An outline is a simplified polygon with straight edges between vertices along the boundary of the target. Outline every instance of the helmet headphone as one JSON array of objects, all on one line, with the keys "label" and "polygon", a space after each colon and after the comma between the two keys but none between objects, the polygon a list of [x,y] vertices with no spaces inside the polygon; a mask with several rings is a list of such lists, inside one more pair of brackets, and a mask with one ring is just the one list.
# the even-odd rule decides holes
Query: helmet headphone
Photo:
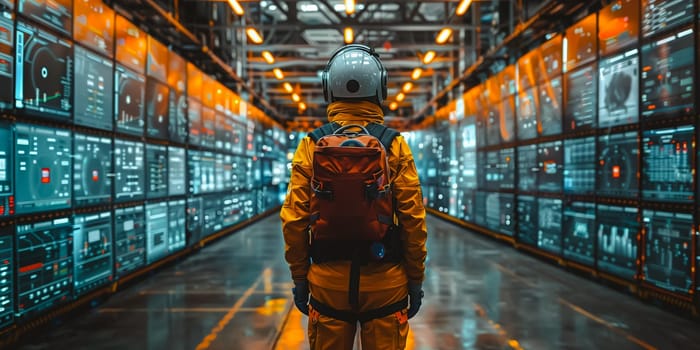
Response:
[{"label": "helmet headphone", "polygon": [[387,91],[388,75],[387,71],[379,59],[379,56],[374,49],[365,45],[357,44],[350,44],[340,48],[333,53],[322,73],[322,83],[324,98],[326,102],[331,102],[331,93],[329,89],[328,75],[334,59],[340,54],[349,50],[359,49],[369,54],[369,56],[373,58],[380,70],[380,83],[381,99],[386,100],[388,92]]}]

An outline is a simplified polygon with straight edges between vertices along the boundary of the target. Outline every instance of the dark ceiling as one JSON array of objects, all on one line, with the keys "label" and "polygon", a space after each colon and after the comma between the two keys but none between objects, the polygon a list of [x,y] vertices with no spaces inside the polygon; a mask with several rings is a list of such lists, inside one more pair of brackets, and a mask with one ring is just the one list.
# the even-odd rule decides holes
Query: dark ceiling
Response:
[{"label": "dark ceiling", "polygon": [[[563,20],[591,4],[576,1],[476,0],[464,16],[454,15],[458,0],[395,1],[379,0],[357,1],[355,14],[347,15],[342,7],[344,0],[264,1],[238,0],[246,12],[242,17],[234,14],[227,0],[206,1],[196,0],[107,0],[119,13],[126,16],[150,34],[255,105],[273,118],[292,128],[303,122],[326,120],[320,74],[333,51],[343,45],[343,27],[353,27],[356,43],[366,44],[376,49],[389,74],[388,98],[385,109],[388,121],[396,123],[406,123],[419,119],[485,76],[512,62],[511,57],[523,52],[545,34],[572,22]],[[390,110],[389,103],[395,100],[405,82],[412,81],[411,73],[418,66],[424,71],[396,110]],[[265,42],[259,45],[248,43],[244,32],[247,26],[255,27],[262,35]],[[443,27],[451,27],[454,32],[446,44],[438,45],[434,42],[437,34]],[[283,82],[289,82],[308,108],[302,111],[283,86]],[[436,50],[437,58],[429,64],[422,64],[421,59],[427,50]],[[274,64],[269,64],[260,56],[263,50],[269,50],[275,57]],[[273,68],[281,69],[285,78],[279,81],[272,73]]]}]

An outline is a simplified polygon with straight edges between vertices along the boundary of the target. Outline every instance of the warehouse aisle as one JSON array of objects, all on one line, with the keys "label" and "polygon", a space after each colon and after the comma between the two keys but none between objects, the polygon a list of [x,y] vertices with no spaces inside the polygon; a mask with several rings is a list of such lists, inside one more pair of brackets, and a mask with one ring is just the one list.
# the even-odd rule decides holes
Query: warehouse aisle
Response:
[{"label": "warehouse aisle", "polygon": [[[426,296],[422,310],[412,321],[407,349],[667,349],[691,348],[700,344],[699,324],[646,304],[633,297],[572,274],[494,241],[433,217],[429,217],[429,256],[427,276],[424,286]],[[305,332],[306,317],[292,307],[289,273],[283,258],[283,244],[278,216],[272,215],[202,250],[184,261],[160,271],[114,296],[98,307],[32,337],[18,348],[27,349],[308,349]]]}]

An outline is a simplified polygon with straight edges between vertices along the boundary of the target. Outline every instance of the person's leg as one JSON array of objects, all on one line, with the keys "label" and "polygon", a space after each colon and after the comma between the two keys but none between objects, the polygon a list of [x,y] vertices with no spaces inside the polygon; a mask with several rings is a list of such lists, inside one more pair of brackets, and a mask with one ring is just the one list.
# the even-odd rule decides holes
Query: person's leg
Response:
[{"label": "person's leg", "polygon": [[[308,326],[308,334],[310,345],[310,350],[352,350],[353,348],[356,329],[356,324],[352,324],[320,314],[310,306]],[[310,284],[311,295],[318,301],[323,304],[332,308],[341,310],[346,309],[348,296],[346,292],[342,292],[325,289]]]},{"label": "person's leg", "polygon": [[[378,319],[367,321],[361,324],[361,341],[363,350],[401,350],[405,348],[409,330],[409,326],[407,316],[407,307],[400,311]],[[363,306],[362,311],[375,309],[395,303],[405,298],[407,294],[407,289],[405,285],[401,287],[382,291],[361,293],[360,298],[360,302]]]}]

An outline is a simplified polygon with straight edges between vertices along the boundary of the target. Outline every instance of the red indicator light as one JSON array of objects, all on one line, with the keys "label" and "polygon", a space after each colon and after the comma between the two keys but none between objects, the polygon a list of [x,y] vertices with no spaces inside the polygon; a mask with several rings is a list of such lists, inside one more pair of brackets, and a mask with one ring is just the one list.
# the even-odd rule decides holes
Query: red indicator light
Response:
[{"label": "red indicator light", "polygon": [[619,178],[621,174],[621,167],[618,165],[616,165],[612,167],[612,177],[615,178]]},{"label": "red indicator light", "polygon": [[41,183],[50,183],[50,168],[42,168],[41,171]]},{"label": "red indicator light", "polygon": [[97,170],[93,170],[92,173],[92,181],[94,182],[98,182],[99,180],[99,171]]}]

